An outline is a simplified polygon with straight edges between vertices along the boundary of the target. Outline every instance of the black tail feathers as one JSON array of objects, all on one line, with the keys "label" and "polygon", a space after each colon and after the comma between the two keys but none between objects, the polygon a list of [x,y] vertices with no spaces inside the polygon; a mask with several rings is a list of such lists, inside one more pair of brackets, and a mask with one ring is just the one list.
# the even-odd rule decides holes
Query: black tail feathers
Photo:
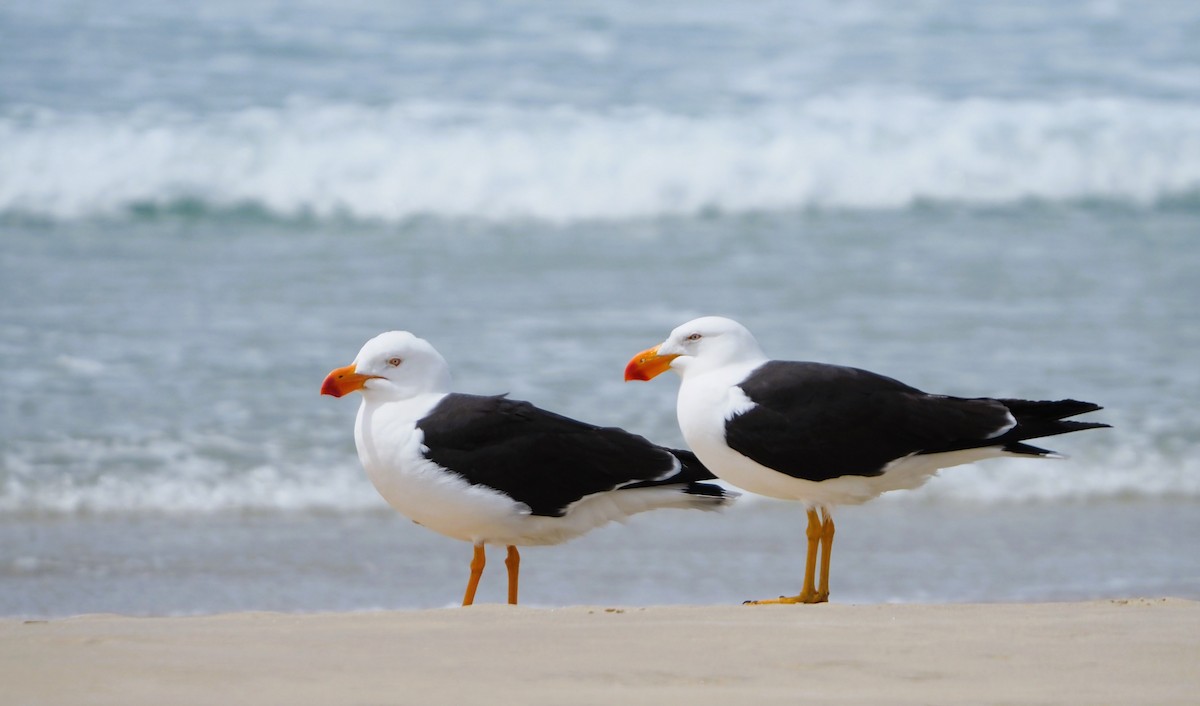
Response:
[{"label": "black tail feathers", "polygon": [[1098,404],[1070,399],[1050,401],[1042,401],[1015,399],[997,399],[1006,406],[1019,422],[1023,418],[1062,419],[1104,409]]},{"label": "black tail feathers", "polygon": [[1064,418],[1102,409],[1101,405],[1077,400],[1038,401],[1011,399],[999,399],[1007,407],[1017,421],[1017,425],[997,440],[1004,443],[1004,450],[1011,453],[1041,456],[1055,455],[1053,451],[1022,443],[1024,440],[1045,437],[1098,428],[1109,428],[1111,424],[1068,420]]},{"label": "black tail feathers", "polygon": [[706,467],[699,460],[694,453],[685,450],[669,449],[681,463],[681,472],[674,477],[678,480],[684,480],[688,483],[684,490],[685,494],[710,497],[720,499],[727,503],[738,497],[741,494],[713,484],[698,481],[713,480],[717,477]]},{"label": "black tail feathers", "polygon": [[731,499],[738,495],[719,486],[701,482],[716,479],[715,475],[701,463],[694,453],[684,450],[664,448],[664,450],[675,456],[681,465],[678,472],[660,479],[642,481],[621,486],[625,489],[630,489],[672,485],[670,486],[684,485],[684,492],[688,494]]},{"label": "black tail feathers", "polygon": [[717,478],[708,468],[701,463],[694,453],[688,450],[672,449],[666,449],[678,459],[681,465],[680,471],[672,480],[676,482],[691,482],[713,480]]},{"label": "black tail feathers", "polygon": [[739,496],[740,494],[711,483],[689,483],[684,489],[684,494],[731,500]]}]

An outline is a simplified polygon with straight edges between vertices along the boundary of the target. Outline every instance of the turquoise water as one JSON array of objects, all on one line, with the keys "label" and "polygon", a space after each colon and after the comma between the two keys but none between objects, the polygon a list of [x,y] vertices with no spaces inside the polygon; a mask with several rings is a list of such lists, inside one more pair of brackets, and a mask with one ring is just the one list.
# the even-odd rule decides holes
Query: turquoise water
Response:
[{"label": "turquoise water", "polygon": [[[1186,3],[928,4],[900,11],[885,3],[720,5],[524,4],[293,6],[285,13],[271,3],[207,3],[199,10],[132,2],[98,12],[68,2],[0,8],[0,361],[8,373],[0,415],[0,614],[144,613],[442,606],[455,600],[464,577],[467,548],[391,516],[357,467],[351,436],[354,402],[318,397],[319,381],[377,331],[403,327],[431,340],[449,360],[460,391],[500,393],[677,445],[673,380],[622,384],[623,363],[686,319],[713,312],[737,318],[754,330],[770,355],[866,366],[937,393],[1094,399],[1115,428],[1051,440],[1067,462],[998,462],[950,470],[920,491],[840,512],[834,599],[861,601],[1045,600],[1143,594],[1200,596],[1200,562],[1189,548],[1200,530],[1200,313],[1200,86],[1199,13]],[[659,513],[558,548],[531,551],[525,597],[538,604],[724,602],[790,590],[799,577],[801,512],[753,500],[719,518]]]}]

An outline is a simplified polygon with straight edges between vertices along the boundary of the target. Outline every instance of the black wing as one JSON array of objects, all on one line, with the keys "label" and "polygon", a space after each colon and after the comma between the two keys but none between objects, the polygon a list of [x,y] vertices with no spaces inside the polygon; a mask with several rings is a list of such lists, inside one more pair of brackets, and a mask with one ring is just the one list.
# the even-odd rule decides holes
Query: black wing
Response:
[{"label": "black wing", "polygon": [[491,487],[529,506],[535,515],[561,516],[570,504],[588,495],[623,487],[675,484],[687,485],[685,492],[704,495],[721,494],[718,487],[693,482],[715,477],[688,452],[674,452],[618,428],[596,426],[546,411],[526,402],[495,396],[450,394],[416,425],[423,431],[427,458],[472,483]]},{"label": "black wing", "polygon": [[[928,394],[896,380],[860,369],[814,363],[772,361],[758,368],[739,386],[757,406],[726,422],[727,445],[760,464],[794,477],[819,481],[845,475],[878,476],[890,461],[915,453],[933,453],[997,445],[1016,452],[1042,451],[1019,443],[1023,439],[1105,425],[1047,420],[1058,413],[1058,418],[1100,408],[1096,405],[1071,401],[1051,402],[960,398]],[[1014,412],[1018,426],[998,438],[995,434],[1010,423],[1010,404],[1017,413],[1040,408],[1044,412],[1028,417]]]}]

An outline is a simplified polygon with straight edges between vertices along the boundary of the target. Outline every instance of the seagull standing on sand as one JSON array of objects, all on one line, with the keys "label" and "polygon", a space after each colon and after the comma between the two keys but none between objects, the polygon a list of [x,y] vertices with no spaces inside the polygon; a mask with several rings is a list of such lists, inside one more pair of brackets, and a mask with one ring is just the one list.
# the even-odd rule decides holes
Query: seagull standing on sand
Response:
[{"label": "seagull standing on sand", "polygon": [[384,333],[366,342],[351,365],[331,371],[324,381],[320,393],[340,397],[355,391],[363,394],[354,429],[358,456],[375,488],[394,509],[431,530],[475,545],[463,606],[472,604],[485,562],[485,543],[507,546],[508,603],[517,604],[520,555],[516,546],[557,544],[640,512],[661,508],[720,509],[738,495],[702,481],[715,477],[689,452],[663,448],[621,429],[589,425],[503,396],[480,396],[452,393],[447,362],[427,341],[402,330]]},{"label": "seagull standing on sand", "polygon": [[[956,397],[928,394],[893,379],[860,369],[818,363],[769,360],[751,333],[738,322],[723,317],[703,317],[678,326],[663,343],[638,354],[626,365],[625,380],[649,380],[670,368],[681,376],[676,413],[683,436],[692,450],[718,477],[750,492],[805,503],[808,516],[806,569],[801,593],[752,603],[818,603],[828,601],[830,552],[835,531],[830,506],[863,503],[891,490],[917,488],[943,468],[1000,456],[1057,457],[1053,452],[1023,443],[1030,439],[1107,426],[1101,423],[1068,421],[1064,418],[1101,409],[1099,405],[1072,400],[1046,401]],[[821,554],[820,584],[815,581],[818,546]]]}]

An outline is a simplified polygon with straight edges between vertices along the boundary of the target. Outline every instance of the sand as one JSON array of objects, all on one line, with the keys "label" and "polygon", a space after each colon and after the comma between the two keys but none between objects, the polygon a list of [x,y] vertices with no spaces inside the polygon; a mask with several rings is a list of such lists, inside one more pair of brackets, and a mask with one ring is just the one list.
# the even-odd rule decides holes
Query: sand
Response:
[{"label": "sand", "polygon": [[1172,598],[1052,604],[613,607],[534,608],[481,605],[464,609],[332,614],[247,613],[185,618],[89,616],[44,621],[0,620],[0,702],[7,704],[174,704],[555,704],[915,704],[1200,704],[1200,603]]}]

